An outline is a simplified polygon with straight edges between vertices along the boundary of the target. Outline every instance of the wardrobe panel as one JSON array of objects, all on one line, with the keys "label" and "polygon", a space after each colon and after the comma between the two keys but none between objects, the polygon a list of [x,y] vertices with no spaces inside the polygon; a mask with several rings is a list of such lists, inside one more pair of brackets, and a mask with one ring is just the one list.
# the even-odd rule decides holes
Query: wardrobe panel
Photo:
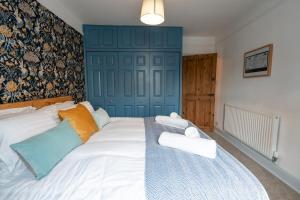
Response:
[{"label": "wardrobe panel", "polygon": [[119,28],[118,29],[118,47],[121,48],[132,48],[133,46],[133,39],[132,28],[125,27],[121,27]]},{"label": "wardrobe panel", "polygon": [[134,106],[132,105],[124,105],[123,110],[124,108],[124,115],[122,116],[127,117],[133,117],[134,115]]},{"label": "wardrobe panel", "polygon": [[161,114],[163,114],[164,106],[162,105],[152,105],[151,116],[163,115]]},{"label": "wardrobe panel", "polygon": [[149,54],[144,52],[138,52],[140,53],[135,53],[134,58],[134,63],[135,83],[135,91],[136,91],[134,100],[135,102],[135,116],[142,117],[150,116],[149,115],[149,87],[150,89],[149,82]]},{"label": "wardrobe panel", "polygon": [[95,108],[102,107],[106,106],[105,105],[105,91],[104,84],[105,82],[104,77],[103,60],[103,56],[101,53],[95,52],[87,52],[86,55],[87,72],[87,76],[89,77],[87,80],[88,88],[87,86],[88,92],[88,99]]},{"label": "wardrobe panel", "polygon": [[149,48],[149,31],[148,27],[120,27],[118,30],[118,47],[121,48],[128,48],[126,49],[133,48],[137,48],[142,49]]},{"label": "wardrobe panel", "polygon": [[164,84],[165,88],[165,106],[164,115],[168,115],[172,112],[179,112],[179,103],[180,99],[179,95],[180,85],[180,55],[177,53],[165,53],[165,80]]},{"label": "wardrobe panel", "polygon": [[120,100],[119,104],[121,108],[120,109],[118,113],[118,116],[130,117],[134,116],[134,53],[125,53],[121,52],[123,53],[119,53],[119,100]]},{"label": "wardrobe panel", "polygon": [[117,115],[116,111],[117,109],[115,105],[107,105],[106,108],[106,110],[109,116],[112,117],[116,117]]},{"label": "wardrobe panel", "polygon": [[102,42],[98,40],[100,40],[99,35],[100,32],[98,28],[92,28],[88,29],[85,33],[85,35],[84,35],[86,39],[85,40],[85,46],[91,48],[95,48],[100,47],[100,42]]},{"label": "wardrobe panel", "polygon": [[164,53],[158,52],[156,53],[151,53],[150,56],[150,116],[161,115],[165,114],[164,113],[164,63]]},{"label": "wardrobe panel", "polygon": [[110,26],[100,26],[86,25],[88,26],[84,26],[84,42],[85,48],[89,49],[112,48],[116,48],[117,46],[117,31],[116,27]]},{"label": "wardrobe panel", "polygon": [[113,27],[106,27],[108,28],[104,28],[102,29],[102,33],[101,35],[102,39],[101,48],[116,48],[117,46],[117,29]]},{"label": "wardrobe panel", "polygon": [[137,76],[136,80],[137,94],[138,97],[146,97],[146,72],[147,71],[139,69],[141,70],[136,70],[136,78]]},{"label": "wardrobe panel", "polygon": [[106,84],[107,92],[107,96],[110,97],[114,97],[116,96],[117,76],[116,78],[118,71],[117,73],[117,69],[107,69],[106,72],[107,86]]},{"label": "wardrobe panel", "polygon": [[118,54],[113,52],[103,52],[104,60],[105,61],[103,66],[105,83],[104,82],[105,98],[105,107],[107,110],[110,116],[114,117],[117,116],[118,111],[121,109],[120,105],[120,101],[119,96],[120,98],[119,91],[119,77],[118,58]]},{"label": "wardrobe panel", "polygon": [[124,92],[123,91],[123,96],[126,97],[133,97],[134,92],[133,89],[134,91],[133,84],[133,70],[125,70],[122,72],[124,77],[122,83],[123,83],[123,87],[122,88]]},{"label": "wardrobe panel", "polygon": [[152,27],[150,30],[150,48],[156,49],[163,48],[164,48],[165,44],[164,38],[165,32],[161,28],[157,27]]},{"label": "wardrobe panel", "polygon": [[138,102],[135,106],[136,110],[135,108],[135,116],[138,117],[147,117],[149,114],[149,107],[145,105],[143,105],[139,103]]},{"label": "wardrobe panel", "polygon": [[153,70],[153,82],[152,80],[153,88],[153,96],[158,97],[162,97],[163,95],[163,75],[164,71],[162,70]]},{"label": "wardrobe panel", "polygon": [[149,29],[144,27],[135,27],[137,28],[133,28],[133,48],[149,48]]},{"label": "wardrobe panel", "polygon": [[168,69],[167,68],[165,72],[166,76],[165,87],[166,92],[165,96],[168,97],[172,97],[176,96],[176,79],[177,73],[176,75],[176,70]]},{"label": "wardrobe panel", "polygon": [[169,27],[170,28],[166,28],[165,33],[165,48],[181,48],[182,44],[182,30],[177,28]]},{"label": "wardrobe panel", "polygon": [[177,27],[121,26],[108,26],[84,25],[84,41],[87,78],[87,97],[95,108],[102,107],[107,110],[110,116],[118,116],[133,117],[131,116],[143,117],[167,114],[174,111],[179,112],[180,78],[180,64],[182,36],[182,29]]},{"label": "wardrobe panel", "polygon": [[94,98],[95,97],[104,97],[103,88],[104,87],[103,84],[104,74],[103,70],[98,69],[94,69],[93,72],[93,85],[98,87],[93,87]]},{"label": "wardrobe panel", "polygon": [[150,30],[150,48],[157,49],[181,49],[182,47],[182,29],[177,27],[151,27]]}]

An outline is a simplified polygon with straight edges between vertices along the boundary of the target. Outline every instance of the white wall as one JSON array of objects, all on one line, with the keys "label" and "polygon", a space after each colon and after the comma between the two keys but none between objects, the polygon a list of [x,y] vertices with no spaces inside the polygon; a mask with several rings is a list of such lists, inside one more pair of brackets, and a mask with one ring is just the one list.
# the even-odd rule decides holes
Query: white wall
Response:
[{"label": "white wall", "polygon": [[78,32],[83,33],[82,28],[82,24],[81,20],[74,15],[67,7],[58,0],[38,0],[39,4],[40,3],[56,15],[66,22],[67,24],[71,26],[78,31]]},{"label": "white wall", "polygon": [[[216,46],[219,57],[218,61],[216,97],[216,127],[222,130],[223,112],[224,103],[230,103],[244,107],[256,111],[271,113],[279,113],[282,118],[279,140],[279,157],[278,166],[300,181],[300,22],[300,0],[285,0],[261,16],[228,37],[224,40],[217,43]],[[271,77],[250,78],[246,79],[243,78],[243,54],[248,51],[270,43],[274,43],[274,48],[272,73]]]},{"label": "white wall", "polygon": [[183,36],[183,55],[205,54],[210,53],[215,53],[215,38],[213,37],[207,37],[187,36]]}]

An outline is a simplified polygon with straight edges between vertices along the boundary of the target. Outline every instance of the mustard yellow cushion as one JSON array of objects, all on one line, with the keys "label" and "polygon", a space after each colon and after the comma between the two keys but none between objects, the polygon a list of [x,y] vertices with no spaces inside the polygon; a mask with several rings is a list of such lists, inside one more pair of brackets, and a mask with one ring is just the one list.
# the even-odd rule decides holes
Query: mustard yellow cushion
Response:
[{"label": "mustard yellow cushion", "polygon": [[58,114],[61,120],[68,119],[72,127],[73,127],[84,143],[93,135],[93,133],[97,132],[99,129],[92,115],[91,114],[84,105],[78,104],[76,108],[72,108],[67,110],[59,110]]}]

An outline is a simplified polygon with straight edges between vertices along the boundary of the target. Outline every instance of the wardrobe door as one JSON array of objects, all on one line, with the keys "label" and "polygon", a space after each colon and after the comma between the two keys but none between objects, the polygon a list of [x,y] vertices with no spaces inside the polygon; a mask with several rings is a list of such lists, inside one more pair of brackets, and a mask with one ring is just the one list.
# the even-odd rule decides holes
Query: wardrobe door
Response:
[{"label": "wardrobe door", "polygon": [[180,49],[182,46],[182,29],[171,27],[167,27],[169,28],[165,28],[165,48],[176,48]]},{"label": "wardrobe door", "polygon": [[163,29],[158,27],[151,27],[150,32],[150,48],[153,49],[160,49],[164,48],[165,43],[164,39],[165,33]]},{"label": "wardrobe door", "polygon": [[117,46],[117,29],[116,27],[106,26],[107,27],[101,26],[102,27],[96,26],[85,26],[84,28],[85,48],[94,49],[102,48],[100,49],[107,48],[116,48]]},{"label": "wardrobe door", "polygon": [[150,116],[163,115],[164,113],[164,84],[164,77],[165,79],[164,70],[164,53],[151,53],[150,56]]},{"label": "wardrobe door", "polygon": [[88,99],[94,107],[96,109],[99,107],[105,108],[105,90],[104,83],[105,85],[104,74],[105,74],[104,65],[105,56],[101,53],[97,52],[87,52],[86,54],[87,74],[87,82],[88,88],[87,86],[88,92]]},{"label": "wardrobe door", "polygon": [[128,48],[144,49],[149,48],[149,28],[141,27],[120,27],[118,30],[118,48],[125,48],[130,49]]},{"label": "wardrobe door", "polygon": [[149,48],[149,29],[144,27],[137,27],[133,28],[133,48]]},{"label": "wardrobe door", "polygon": [[138,117],[145,117],[149,116],[149,54],[147,53],[135,53],[134,60],[134,64],[135,94],[135,100],[134,98],[135,104],[135,116]]},{"label": "wardrobe door", "polygon": [[100,34],[100,29],[97,27],[87,27],[89,28],[85,28],[84,33],[85,47],[88,48],[100,48],[101,40]]},{"label": "wardrobe door", "polygon": [[133,46],[133,35],[132,28],[128,27],[122,27],[118,28],[118,48],[132,48]]},{"label": "wardrobe door", "polygon": [[118,64],[118,57],[117,53],[103,53],[104,55],[104,73],[105,81],[104,85],[105,89],[104,88],[105,94],[105,106],[106,110],[111,117],[116,117],[120,109],[121,109],[119,103],[120,103],[119,96],[119,85]]},{"label": "wardrobe door", "polygon": [[182,29],[177,27],[151,27],[150,30],[150,48],[155,49],[181,49],[182,45]]},{"label": "wardrobe door", "polygon": [[117,113],[117,116],[128,117],[133,117],[135,112],[134,111],[134,53],[130,53],[125,52],[127,53],[119,53],[119,93],[120,97],[119,99],[120,103],[119,104],[120,108]]},{"label": "wardrobe door", "polygon": [[117,48],[117,28],[113,27],[105,27],[100,30],[100,37],[101,41],[100,44],[100,48]]},{"label": "wardrobe door", "polygon": [[180,98],[179,96],[180,78],[180,74],[179,70],[180,66],[180,54],[178,53],[165,53],[165,59],[164,66],[165,64],[164,71],[165,72],[164,79],[164,86],[165,90],[164,99],[165,100],[164,105],[164,114],[169,116],[171,112],[175,112],[179,113],[179,102]]}]

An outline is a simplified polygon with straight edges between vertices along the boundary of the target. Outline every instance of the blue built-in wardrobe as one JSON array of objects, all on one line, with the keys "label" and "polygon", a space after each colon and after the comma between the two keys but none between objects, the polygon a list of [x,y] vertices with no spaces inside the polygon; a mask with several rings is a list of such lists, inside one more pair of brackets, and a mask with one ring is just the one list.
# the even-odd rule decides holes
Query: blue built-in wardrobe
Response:
[{"label": "blue built-in wardrobe", "polygon": [[180,73],[182,46],[182,28],[176,27],[115,26],[84,25],[84,41],[86,70],[87,98],[95,108],[101,107],[107,110],[110,116],[139,117],[143,117],[159,115],[168,115],[172,112],[179,112],[180,106],[180,92],[181,78]]}]

